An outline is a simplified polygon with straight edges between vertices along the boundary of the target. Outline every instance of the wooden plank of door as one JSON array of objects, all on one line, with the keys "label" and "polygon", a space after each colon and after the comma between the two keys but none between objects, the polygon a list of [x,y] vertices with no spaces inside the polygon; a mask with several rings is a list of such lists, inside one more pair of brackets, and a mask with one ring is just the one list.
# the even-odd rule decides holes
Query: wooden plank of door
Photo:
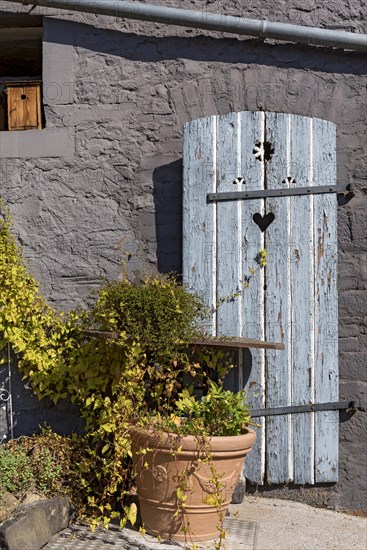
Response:
[{"label": "wooden plank of door", "polygon": [[[240,313],[240,299],[231,299],[231,295],[237,290],[241,276],[241,225],[240,221],[241,209],[241,200],[234,203],[226,202],[217,204],[217,294],[218,309],[217,314],[217,335],[228,336],[237,336],[241,334],[242,319]],[[217,118],[217,189],[221,192],[232,191],[234,187],[233,182],[237,176],[238,164],[238,157],[240,130],[238,113],[232,113]]]},{"label": "wooden plank of door", "polygon": [[215,203],[207,204],[206,197],[208,192],[216,192],[216,116],[189,122],[184,128],[183,175],[183,280],[190,288],[201,296],[212,312],[210,322],[207,328],[208,333],[215,335],[216,315],[214,308],[216,301],[216,207]]},{"label": "wooden plank of door", "polygon": [[[290,251],[289,240],[291,216],[290,197],[266,198],[266,211],[274,213],[275,219],[265,231],[265,244],[267,252],[265,318],[265,340],[273,339],[286,342],[286,349],[282,351],[267,350],[266,355],[267,373],[266,408],[291,405],[292,365],[291,330]],[[267,482],[277,484],[291,481],[293,474],[293,451],[291,425],[291,415],[267,417],[266,457],[267,461]],[[266,138],[274,148],[274,154],[267,166],[266,175],[266,188],[273,189],[292,187],[288,177],[291,173],[290,115],[279,113],[266,113]]]},{"label": "wooden plank of door", "polygon": [[[314,402],[314,245],[314,225],[313,196],[292,196],[291,201],[291,231],[290,235],[291,255],[292,344],[292,405],[300,405]],[[313,184],[312,131],[312,118],[291,115],[290,120],[290,152],[292,176],[296,181],[298,187],[305,187]],[[314,483],[314,413],[292,414],[293,440],[293,479],[296,484]]]},{"label": "wooden plank of door", "polygon": [[[338,386],[338,336],[337,269],[337,199],[335,195],[325,195],[314,196],[314,231],[315,253],[315,399],[317,403],[337,401],[339,397]],[[315,482],[336,482],[338,478],[338,447],[339,415],[338,411],[322,411],[315,413]],[[316,185],[336,183],[336,133],[334,124],[320,119],[313,119],[314,179]]]},{"label": "wooden plank of door", "polygon": [[[257,212],[263,212],[264,199],[255,199],[250,201],[238,201],[241,209],[241,232],[242,236],[241,251],[241,277],[250,275],[249,268],[255,269],[255,273],[251,279],[248,288],[243,288],[242,299],[239,303],[242,311],[242,337],[264,340],[264,270],[260,270],[255,258],[259,251],[264,245],[263,234],[253,220],[253,214]],[[261,112],[242,112],[240,115],[241,139],[240,156],[241,176],[245,178],[246,183],[239,186],[238,190],[255,190],[264,188],[264,163],[255,157],[254,150],[256,142],[264,140],[265,114]],[[265,354],[263,349],[251,349],[251,353],[243,353],[244,375],[245,388],[249,403],[252,409],[265,407]],[[264,482],[265,466],[265,418],[261,417],[255,420],[263,427],[255,428],[257,440],[253,450],[246,459],[245,476],[251,481],[260,485]]]},{"label": "wooden plank of door", "polygon": [[[240,336],[241,319],[238,299],[234,299],[233,294],[237,289],[239,280],[241,236],[239,222],[241,204],[237,201],[231,204],[227,203],[217,204],[217,297],[217,318],[216,335],[221,336]],[[217,117],[217,143],[216,156],[217,188],[219,192],[226,191],[232,191],[234,187],[234,181],[238,175],[238,153],[240,133],[238,112]],[[238,392],[238,366],[236,371],[232,370],[227,375],[225,383],[227,389]]]}]

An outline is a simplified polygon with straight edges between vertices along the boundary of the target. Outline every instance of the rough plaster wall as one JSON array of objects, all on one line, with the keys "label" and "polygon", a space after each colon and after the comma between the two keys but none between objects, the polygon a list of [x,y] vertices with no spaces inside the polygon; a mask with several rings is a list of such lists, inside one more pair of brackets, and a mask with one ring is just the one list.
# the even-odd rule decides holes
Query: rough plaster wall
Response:
[{"label": "rough plaster wall", "polygon": [[[287,44],[264,44],[261,40],[230,37],[212,33],[153,24],[121,21],[108,18],[70,14],[68,24],[50,20],[46,24],[44,54],[45,111],[48,128],[70,128],[74,137],[74,156],[54,158],[16,158],[1,161],[1,192],[14,213],[16,228],[31,266],[41,281],[44,291],[51,301],[63,308],[83,303],[91,290],[98,287],[101,275],[117,277],[124,248],[133,251],[141,250],[139,259],[135,256],[130,263],[132,271],[145,263],[158,266],[161,271],[181,270],[181,205],[182,127],[184,122],[204,116],[242,110],[270,110],[323,118],[335,122],[338,129],[338,182],[354,182],[357,190],[356,199],[339,210],[338,225],[339,237],[340,399],[365,399],[366,377],[366,221],[366,56],[356,53]],[[363,32],[365,17],[359,1],[330,3],[318,7],[314,1],[246,2],[246,11],[235,2],[179,2],[158,0],[153,3],[208,10],[216,12]],[[345,509],[366,509],[366,413],[360,412],[341,423],[340,480],[336,488],[301,491],[280,490],[277,494]]]}]

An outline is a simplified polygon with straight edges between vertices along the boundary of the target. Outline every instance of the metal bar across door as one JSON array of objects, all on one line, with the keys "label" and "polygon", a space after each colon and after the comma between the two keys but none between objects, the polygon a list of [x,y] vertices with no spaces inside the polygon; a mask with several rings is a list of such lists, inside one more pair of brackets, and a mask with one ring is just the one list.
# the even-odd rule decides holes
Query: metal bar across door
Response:
[{"label": "metal bar across door", "polygon": [[259,198],[274,197],[317,194],[338,193],[345,193],[351,191],[351,184],[339,184],[332,186],[329,185],[323,186],[292,188],[288,187],[287,188],[267,189],[251,191],[226,192],[216,193],[209,193],[207,196],[207,202],[223,201],[243,200]]}]

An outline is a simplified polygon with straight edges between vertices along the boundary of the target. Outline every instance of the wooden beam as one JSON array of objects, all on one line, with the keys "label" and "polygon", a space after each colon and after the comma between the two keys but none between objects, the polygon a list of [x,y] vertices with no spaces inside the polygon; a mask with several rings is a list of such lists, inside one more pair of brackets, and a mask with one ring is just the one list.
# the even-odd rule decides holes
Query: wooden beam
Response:
[{"label": "wooden beam", "polygon": [[[285,344],[278,342],[268,342],[254,339],[237,337],[232,338],[228,337],[217,338],[213,337],[204,337],[206,338],[195,339],[190,342],[190,345],[206,347],[229,348],[235,349],[240,348],[251,348],[272,349],[285,350]],[[118,334],[114,332],[95,330],[85,330],[84,333],[88,336],[110,339],[118,339]]]},{"label": "wooden beam", "polygon": [[252,348],[269,349],[273,349],[284,350],[286,346],[282,343],[278,342],[272,342],[259,340],[255,339],[235,337],[233,338],[214,338],[209,337],[201,339],[196,339],[191,342],[191,344],[195,345],[212,347],[225,348]]}]

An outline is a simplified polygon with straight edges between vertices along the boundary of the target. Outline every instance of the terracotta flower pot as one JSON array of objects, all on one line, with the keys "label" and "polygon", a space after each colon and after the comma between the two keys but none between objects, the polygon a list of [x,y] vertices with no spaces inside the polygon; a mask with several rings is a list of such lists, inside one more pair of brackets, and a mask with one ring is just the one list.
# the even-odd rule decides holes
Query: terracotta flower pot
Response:
[{"label": "terracotta flower pot", "polygon": [[[249,428],[248,433],[237,436],[220,436],[202,439],[191,436],[185,436],[132,429],[133,464],[136,475],[136,482],[141,514],[144,526],[150,534],[159,535],[163,538],[180,541],[189,539],[193,542],[212,539],[218,536],[218,526],[228,507],[246,455],[251,450],[256,438],[255,432]],[[186,498],[185,507],[181,510],[177,490],[178,486]],[[204,449],[209,449],[210,463],[199,461],[200,456],[208,456],[207,451],[199,453]],[[216,505],[216,499],[220,495],[220,506]],[[220,488],[215,484],[215,479],[219,479]]]}]

